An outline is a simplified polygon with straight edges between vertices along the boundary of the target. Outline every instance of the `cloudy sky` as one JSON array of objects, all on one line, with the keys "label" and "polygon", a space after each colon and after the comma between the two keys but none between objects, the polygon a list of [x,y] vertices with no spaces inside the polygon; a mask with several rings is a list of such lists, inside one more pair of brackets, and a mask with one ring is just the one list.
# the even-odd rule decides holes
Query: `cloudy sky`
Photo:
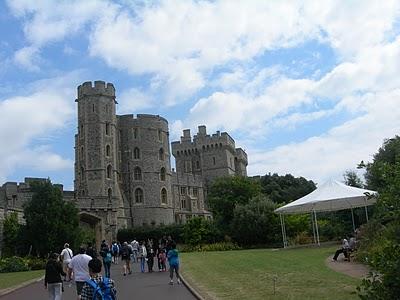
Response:
[{"label": "cloudy sky", "polygon": [[198,125],[205,124],[209,132],[226,131],[236,140],[237,146],[245,149],[249,157],[248,175],[263,175],[269,172],[302,176],[320,183],[328,178],[341,179],[345,170],[354,169],[360,160],[369,161],[385,139],[400,133],[400,5],[399,1],[214,1],[175,1],[39,0],[10,0],[0,2],[0,185],[6,181],[23,181],[24,177],[49,177],[71,189],[73,185],[74,137],[76,130],[76,86],[85,81],[103,80],[114,83],[117,90],[118,114],[141,113],[160,114],[169,120],[171,141],[178,139],[183,128],[196,129]]}]

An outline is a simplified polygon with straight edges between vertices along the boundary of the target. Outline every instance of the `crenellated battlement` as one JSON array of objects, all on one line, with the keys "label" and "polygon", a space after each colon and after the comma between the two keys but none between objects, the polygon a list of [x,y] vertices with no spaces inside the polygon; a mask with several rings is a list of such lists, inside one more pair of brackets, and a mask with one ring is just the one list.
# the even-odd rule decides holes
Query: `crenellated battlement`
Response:
[{"label": "crenellated battlement", "polygon": [[84,82],[82,85],[78,86],[78,98],[80,98],[86,96],[92,96],[96,95],[97,96],[102,95],[104,96],[115,97],[115,89],[113,84],[111,83],[107,83],[103,81],[94,81],[94,87],[92,81],[87,81],[89,82]]}]

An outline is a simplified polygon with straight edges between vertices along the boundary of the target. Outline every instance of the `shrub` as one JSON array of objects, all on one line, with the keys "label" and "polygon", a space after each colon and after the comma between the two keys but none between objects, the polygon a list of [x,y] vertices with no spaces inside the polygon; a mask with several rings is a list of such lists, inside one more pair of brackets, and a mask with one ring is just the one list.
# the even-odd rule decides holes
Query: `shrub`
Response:
[{"label": "shrub", "polygon": [[224,251],[237,250],[241,250],[242,248],[236,244],[235,244],[231,242],[220,242],[218,243],[207,244],[199,245],[180,245],[179,250],[182,252],[198,252],[217,251]]},{"label": "shrub", "polygon": [[209,221],[204,219],[205,218],[197,217],[189,220],[184,226],[183,233],[183,237],[184,243],[189,244],[193,246],[201,244],[209,243],[213,243],[223,241],[224,237],[222,233],[215,225],[213,221]]},{"label": "shrub", "polygon": [[14,257],[16,256],[12,257],[11,257],[0,260],[0,273],[14,272],[27,271],[29,270],[29,267],[25,259],[20,257]]},{"label": "shrub", "polygon": [[182,242],[183,225],[175,224],[170,225],[150,226],[146,226],[136,227],[129,229],[122,229],[118,231],[117,236],[118,241],[122,242],[127,241],[131,241],[135,239],[139,241],[142,240],[146,240],[150,238],[157,240],[164,236],[170,236],[178,243]]},{"label": "shrub", "polygon": [[47,260],[40,258],[33,257],[29,257],[25,259],[28,266],[30,270],[41,270],[46,268],[46,266]]}]

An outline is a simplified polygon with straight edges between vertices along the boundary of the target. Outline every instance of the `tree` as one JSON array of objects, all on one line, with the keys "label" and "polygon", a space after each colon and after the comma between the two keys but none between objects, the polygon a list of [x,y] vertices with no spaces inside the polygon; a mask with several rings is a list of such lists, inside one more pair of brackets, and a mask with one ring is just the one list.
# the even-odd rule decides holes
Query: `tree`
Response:
[{"label": "tree", "polygon": [[365,229],[361,243],[360,251],[364,254],[364,258],[368,258],[368,262],[380,276],[372,275],[368,279],[364,280],[359,290],[361,299],[397,299],[400,294],[400,276],[399,272],[400,268],[400,160],[399,151],[400,141],[398,135],[396,138],[385,141],[382,147],[374,157],[374,162],[367,166],[369,184],[377,189],[379,195],[376,206],[376,210],[373,218]]},{"label": "tree", "polygon": [[26,233],[29,238],[29,241],[38,255],[44,256],[50,252],[56,252],[60,251],[64,243],[69,242],[75,248],[80,238],[78,210],[73,203],[64,201],[62,197],[62,193],[60,189],[52,185],[49,180],[45,182],[34,182],[31,186],[33,192],[32,199],[24,205],[24,216],[26,220]]},{"label": "tree", "polygon": [[253,197],[247,204],[238,204],[234,210],[234,215],[232,223],[232,237],[238,244],[245,245],[272,245],[278,243],[280,240],[280,232],[279,217],[273,212],[277,207],[275,203],[274,203],[264,195],[260,195]]},{"label": "tree", "polygon": [[20,230],[20,225],[18,222],[18,216],[16,212],[12,212],[11,214],[7,215],[5,219],[4,218],[3,229],[3,234],[4,236],[3,241],[4,243],[2,249],[4,257],[5,256],[12,256],[16,254],[16,250],[17,246],[19,230]]},{"label": "tree", "polygon": [[238,176],[233,176],[229,177],[225,177],[217,178],[210,187],[208,195],[208,204],[213,214],[215,219],[223,229],[228,229],[233,218],[235,206],[239,204],[246,204],[252,198],[260,193],[260,187],[259,183],[249,178]]},{"label": "tree", "polygon": [[396,135],[394,138],[389,139],[385,140],[382,146],[374,156],[372,163],[363,164],[366,168],[366,172],[365,177],[368,189],[374,190],[378,190],[384,187],[386,183],[384,177],[384,171],[385,165],[394,165],[396,161],[400,158],[400,137]]},{"label": "tree", "polygon": [[185,243],[193,246],[202,244],[207,243],[214,243],[223,240],[223,236],[219,230],[214,225],[212,221],[209,221],[201,217],[194,217],[189,220],[184,226],[183,235],[184,241]]},{"label": "tree", "polygon": [[360,188],[363,188],[364,186],[364,185],[361,179],[354,170],[347,170],[343,175],[344,179],[344,183],[349,186]]},{"label": "tree", "polygon": [[296,178],[290,174],[286,174],[285,176],[280,176],[275,173],[273,174],[268,174],[261,178],[261,184],[262,192],[270,198],[273,202],[278,203],[288,203],[298,199],[306,195],[316,189],[316,186],[314,182],[301,177]]}]

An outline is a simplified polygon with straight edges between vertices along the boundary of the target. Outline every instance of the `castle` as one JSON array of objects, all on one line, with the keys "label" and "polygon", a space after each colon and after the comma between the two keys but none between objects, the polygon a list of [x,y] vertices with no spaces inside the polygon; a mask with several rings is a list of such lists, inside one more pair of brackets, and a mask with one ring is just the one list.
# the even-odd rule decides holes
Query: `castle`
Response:
[{"label": "castle", "polygon": [[[77,96],[78,116],[77,133],[75,137],[75,169],[74,192],[63,191],[65,200],[75,202],[80,211],[81,225],[95,229],[97,240],[102,238],[115,239],[118,229],[136,226],[182,223],[194,216],[201,216],[211,219],[211,214],[207,209],[207,188],[212,180],[222,176],[237,175],[246,176],[247,154],[240,148],[235,148],[235,141],[225,132],[217,132],[211,135],[207,134],[205,126],[198,126],[198,132],[192,138],[190,130],[184,130],[180,141],[172,142],[170,148],[168,121],[157,115],[140,114],[136,115],[116,115],[116,98],[113,84],[95,80],[94,85],[90,82],[86,82],[79,86]],[[23,184],[7,182],[0,189],[0,217],[10,211],[22,212],[22,203],[30,198],[29,183],[33,178],[27,178]],[[175,157],[176,171],[171,168],[171,153]]]}]

